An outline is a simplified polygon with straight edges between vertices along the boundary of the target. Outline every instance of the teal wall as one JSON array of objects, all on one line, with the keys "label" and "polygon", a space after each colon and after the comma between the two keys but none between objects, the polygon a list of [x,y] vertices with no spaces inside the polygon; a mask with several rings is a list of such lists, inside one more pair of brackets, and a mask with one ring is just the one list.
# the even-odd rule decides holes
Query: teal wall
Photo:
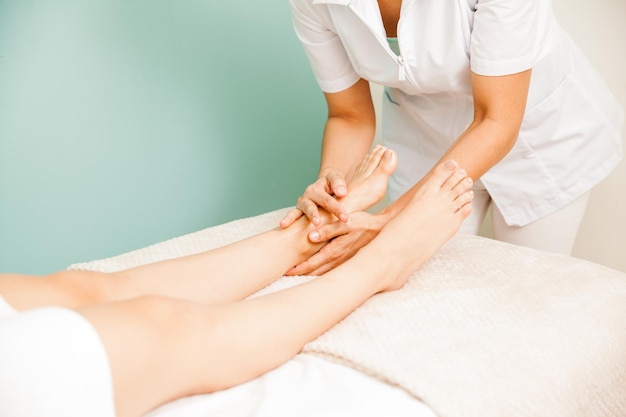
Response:
[{"label": "teal wall", "polygon": [[287,0],[256,2],[233,0],[0,0],[0,272],[49,273],[73,263],[108,257],[223,222],[295,204],[296,197],[314,177],[319,163],[320,139],[325,112],[323,100],[292,28]]}]

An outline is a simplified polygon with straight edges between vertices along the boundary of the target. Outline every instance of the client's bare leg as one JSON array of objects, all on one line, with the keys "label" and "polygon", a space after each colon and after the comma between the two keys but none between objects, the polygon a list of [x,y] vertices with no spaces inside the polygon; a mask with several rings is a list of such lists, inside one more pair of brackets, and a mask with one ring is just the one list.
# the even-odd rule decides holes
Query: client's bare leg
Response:
[{"label": "client's bare leg", "polygon": [[[184,396],[223,389],[252,379],[288,360],[300,351],[303,345],[324,332],[351,312],[369,297],[379,292],[400,288],[413,271],[421,265],[453,235],[471,210],[471,182],[466,181],[453,166],[448,168],[441,165],[401,213],[370,243],[344,264],[316,279],[289,289],[249,300],[213,305],[208,305],[162,297],[148,297],[109,304],[94,305],[79,310],[95,327],[101,336],[110,359],[118,417],[132,417],[139,416],[160,404]],[[121,338],[119,334],[133,334],[132,338]]]},{"label": "client's bare leg", "polygon": [[[143,295],[161,295],[208,303],[240,300],[271,283],[294,265],[298,264],[319,250],[320,244],[312,244],[306,237],[312,226],[304,217],[287,229],[278,228],[211,251],[150,264],[111,274],[86,271],[62,271],[43,278],[21,275],[0,275],[0,293],[10,304],[19,309],[50,305],[74,308],[95,303],[134,298]],[[395,154],[383,147],[378,146],[371,151],[357,169],[350,182],[350,194],[341,201],[348,211],[363,210],[378,202],[384,195],[388,178],[395,169],[397,162]]]}]

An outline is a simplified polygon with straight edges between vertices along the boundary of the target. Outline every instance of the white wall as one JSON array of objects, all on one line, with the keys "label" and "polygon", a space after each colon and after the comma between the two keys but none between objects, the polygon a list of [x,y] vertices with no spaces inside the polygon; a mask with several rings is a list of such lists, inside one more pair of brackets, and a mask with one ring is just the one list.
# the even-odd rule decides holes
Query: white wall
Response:
[{"label": "white wall", "polygon": [[[624,108],[626,108],[626,23],[626,0],[597,0],[593,2],[581,0],[553,0],[555,13],[559,21],[592,62]],[[575,244],[573,255],[626,272],[626,162],[622,162],[614,172],[602,183],[593,190],[585,217]],[[383,90],[380,86],[372,85],[372,91],[380,123],[380,98]],[[490,223],[486,221],[481,234],[491,237]],[[626,149],[626,134],[623,133],[623,139]],[[380,142],[380,132],[376,139]]]},{"label": "white wall", "polygon": [[[555,13],[562,24],[594,64],[623,107],[626,108],[626,24],[626,0],[596,0],[592,2],[580,0],[554,0]],[[610,177],[593,190],[588,209],[574,248],[574,256],[597,262],[626,272],[626,163],[622,162]],[[626,134],[623,140],[626,145]]]}]

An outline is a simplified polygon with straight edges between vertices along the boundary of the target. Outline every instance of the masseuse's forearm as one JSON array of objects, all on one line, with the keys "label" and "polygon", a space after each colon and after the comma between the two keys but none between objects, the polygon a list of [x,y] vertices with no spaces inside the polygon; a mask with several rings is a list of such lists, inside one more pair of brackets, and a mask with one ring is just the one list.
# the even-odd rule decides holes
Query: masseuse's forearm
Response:
[{"label": "masseuse's forearm", "polygon": [[[531,69],[519,73],[503,76],[484,76],[472,73],[471,77],[474,103],[474,120],[470,125],[450,147],[437,163],[447,160],[455,160],[467,172],[469,177],[474,180],[478,179],[502,159],[511,150],[517,138],[524,115],[531,75]],[[389,206],[381,213],[383,220],[392,218],[405,207],[410,198],[422,186],[423,178],[406,193]],[[431,176],[430,171],[425,177]]]},{"label": "masseuse's forearm", "polygon": [[515,143],[519,130],[519,126],[513,125],[489,119],[485,119],[480,121],[474,121],[468,128],[455,142],[441,158],[440,162],[446,160],[452,159],[458,162],[461,167],[467,171],[469,177],[475,180],[479,178],[506,156]]},{"label": "masseuse's forearm", "polygon": [[369,150],[372,144],[375,132],[375,125],[371,125],[341,117],[329,117],[325,127],[322,148],[322,154],[320,168],[320,178],[328,169],[334,169],[343,173],[348,181],[355,168],[363,159]]},{"label": "masseuse's forearm", "polygon": [[[514,145],[519,131],[519,125],[487,119],[472,122],[468,128],[452,145],[435,166],[446,160],[455,160],[467,172],[469,177],[475,180],[479,178],[504,157]],[[399,213],[431,174],[429,172],[419,181],[405,193],[379,213],[379,219],[385,224]]]},{"label": "masseuse's forearm", "polygon": [[524,116],[531,76],[531,69],[519,73],[503,76],[484,76],[472,73],[471,77],[472,83],[474,106],[474,120],[442,157],[441,160],[455,159],[470,177],[475,180],[479,178],[501,160],[511,149],[515,143]]},{"label": "masseuse's forearm", "polygon": [[376,131],[376,118],[368,80],[361,79],[350,87],[342,91],[334,93],[324,93],[328,108],[328,117],[324,131],[320,172],[320,178],[330,169],[340,171],[348,180],[371,146]]}]

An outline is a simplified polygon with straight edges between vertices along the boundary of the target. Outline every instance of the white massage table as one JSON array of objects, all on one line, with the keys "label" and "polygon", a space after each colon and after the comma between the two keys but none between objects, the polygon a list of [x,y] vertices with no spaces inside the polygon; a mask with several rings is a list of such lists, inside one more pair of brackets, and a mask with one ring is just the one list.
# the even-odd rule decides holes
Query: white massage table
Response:
[{"label": "white massage table", "polygon": [[[626,274],[592,263],[569,257],[546,253],[473,236],[457,235],[417,272],[402,290],[378,295],[369,300],[343,321],[305,347],[302,353],[282,366],[251,382],[220,392],[186,398],[167,404],[150,413],[148,417],[271,417],[398,416],[427,417],[626,417]],[[72,265],[71,269],[111,271],[206,250],[275,227],[287,208],[217,226],[108,259]],[[308,280],[312,277],[283,277],[260,293],[275,291]]]}]

